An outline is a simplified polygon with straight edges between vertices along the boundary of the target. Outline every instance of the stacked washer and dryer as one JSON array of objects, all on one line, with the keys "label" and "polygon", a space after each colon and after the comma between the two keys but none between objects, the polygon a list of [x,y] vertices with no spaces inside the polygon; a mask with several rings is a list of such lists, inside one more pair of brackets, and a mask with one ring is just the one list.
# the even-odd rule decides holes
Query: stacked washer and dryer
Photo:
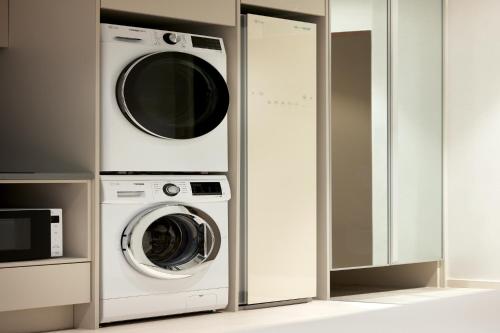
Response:
[{"label": "stacked washer and dryer", "polygon": [[222,38],[114,25],[102,24],[101,49],[101,296],[101,323],[199,311],[215,310],[225,308],[228,302],[228,202],[230,198],[230,187],[224,173],[228,168],[227,116],[229,96],[226,80],[226,55]]}]

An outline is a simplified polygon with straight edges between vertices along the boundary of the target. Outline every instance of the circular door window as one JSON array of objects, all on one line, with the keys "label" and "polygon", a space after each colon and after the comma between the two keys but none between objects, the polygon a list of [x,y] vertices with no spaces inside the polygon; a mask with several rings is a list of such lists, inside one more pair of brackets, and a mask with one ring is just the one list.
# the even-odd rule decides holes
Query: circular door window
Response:
[{"label": "circular door window", "polygon": [[189,277],[199,268],[211,261],[217,256],[220,246],[220,234],[216,224],[210,217],[201,211],[191,207],[170,205],[157,207],[138,216],[125,229],[122,236],[122,249],[128,262],[138,271],[147,275],[158,278],[173,279]]},{"label": "circular door window", "polygon": [[177,52],[160,52],[146,55],[135,60],[124,69],[119,77],[116,88],[117,100],[120,108],[125,117],[135,126],[146,133],[160,138],[183,139],[195,138],[207,134],[218,126],[224,119],[227,113],[229,102],[229,94],[226,82],[218,70],[206,61],[193,55]]}]

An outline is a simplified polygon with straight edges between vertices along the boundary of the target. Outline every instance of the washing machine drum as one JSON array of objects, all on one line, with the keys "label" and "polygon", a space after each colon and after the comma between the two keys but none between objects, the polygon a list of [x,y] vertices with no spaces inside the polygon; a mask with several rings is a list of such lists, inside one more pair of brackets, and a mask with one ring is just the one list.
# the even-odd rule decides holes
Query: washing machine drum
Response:
[{"label": "washing machine drum", "polygon": [[229,102],[229,94],[227,85],[225,80],[218,70],[205,60],[190,54],[178,52],[159,52],[145,55],[130,63],[120,74],[116,87],[116,93],[118,104],[124,116],[136,127],[146,133],[160,138],[181,139],[191,139],[207,134],[216,128],[226,118]]},{"label": "washing machine drum", "polygon": [[204,212],[189,206],[173,205],[162,205],[148,210],[140,214],[129,223],[122,235],[122,249],[129,264],[139,272],[154,278],[167,279],[177,279],[190,277],[214,260],[219,252],[221,241],[220,232],[215,222]]}]

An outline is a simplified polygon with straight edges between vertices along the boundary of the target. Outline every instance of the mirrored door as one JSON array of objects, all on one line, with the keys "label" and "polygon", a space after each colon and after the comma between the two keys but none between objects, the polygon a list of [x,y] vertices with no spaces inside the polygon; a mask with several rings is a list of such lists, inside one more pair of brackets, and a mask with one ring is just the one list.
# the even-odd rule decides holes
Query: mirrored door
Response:
[{"label": "mirrored door", "polygon": [[387,264],[389,259],[388,184],[388,0],[331,0],[332,80],[332,161],[333,183],[333,223],[332,227],[333,269]]},{"label": "mirrored door", "polygon": [[440,260],[442,256],[442,32],[442,0],[392,0],[392,34],[392,137],[392,238],[391,251],[392,263],[408,263]]}]

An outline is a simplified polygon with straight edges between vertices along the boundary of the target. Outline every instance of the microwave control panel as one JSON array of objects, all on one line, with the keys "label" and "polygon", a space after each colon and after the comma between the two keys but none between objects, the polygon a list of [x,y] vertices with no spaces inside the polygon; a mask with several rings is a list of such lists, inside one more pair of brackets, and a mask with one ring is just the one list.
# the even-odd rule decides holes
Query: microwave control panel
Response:
[{"label": "microwave control panel", "polygon": [[62,218],[62,209],[51,209],[51,257],[59,257],[63,256],[63,241]]}]

